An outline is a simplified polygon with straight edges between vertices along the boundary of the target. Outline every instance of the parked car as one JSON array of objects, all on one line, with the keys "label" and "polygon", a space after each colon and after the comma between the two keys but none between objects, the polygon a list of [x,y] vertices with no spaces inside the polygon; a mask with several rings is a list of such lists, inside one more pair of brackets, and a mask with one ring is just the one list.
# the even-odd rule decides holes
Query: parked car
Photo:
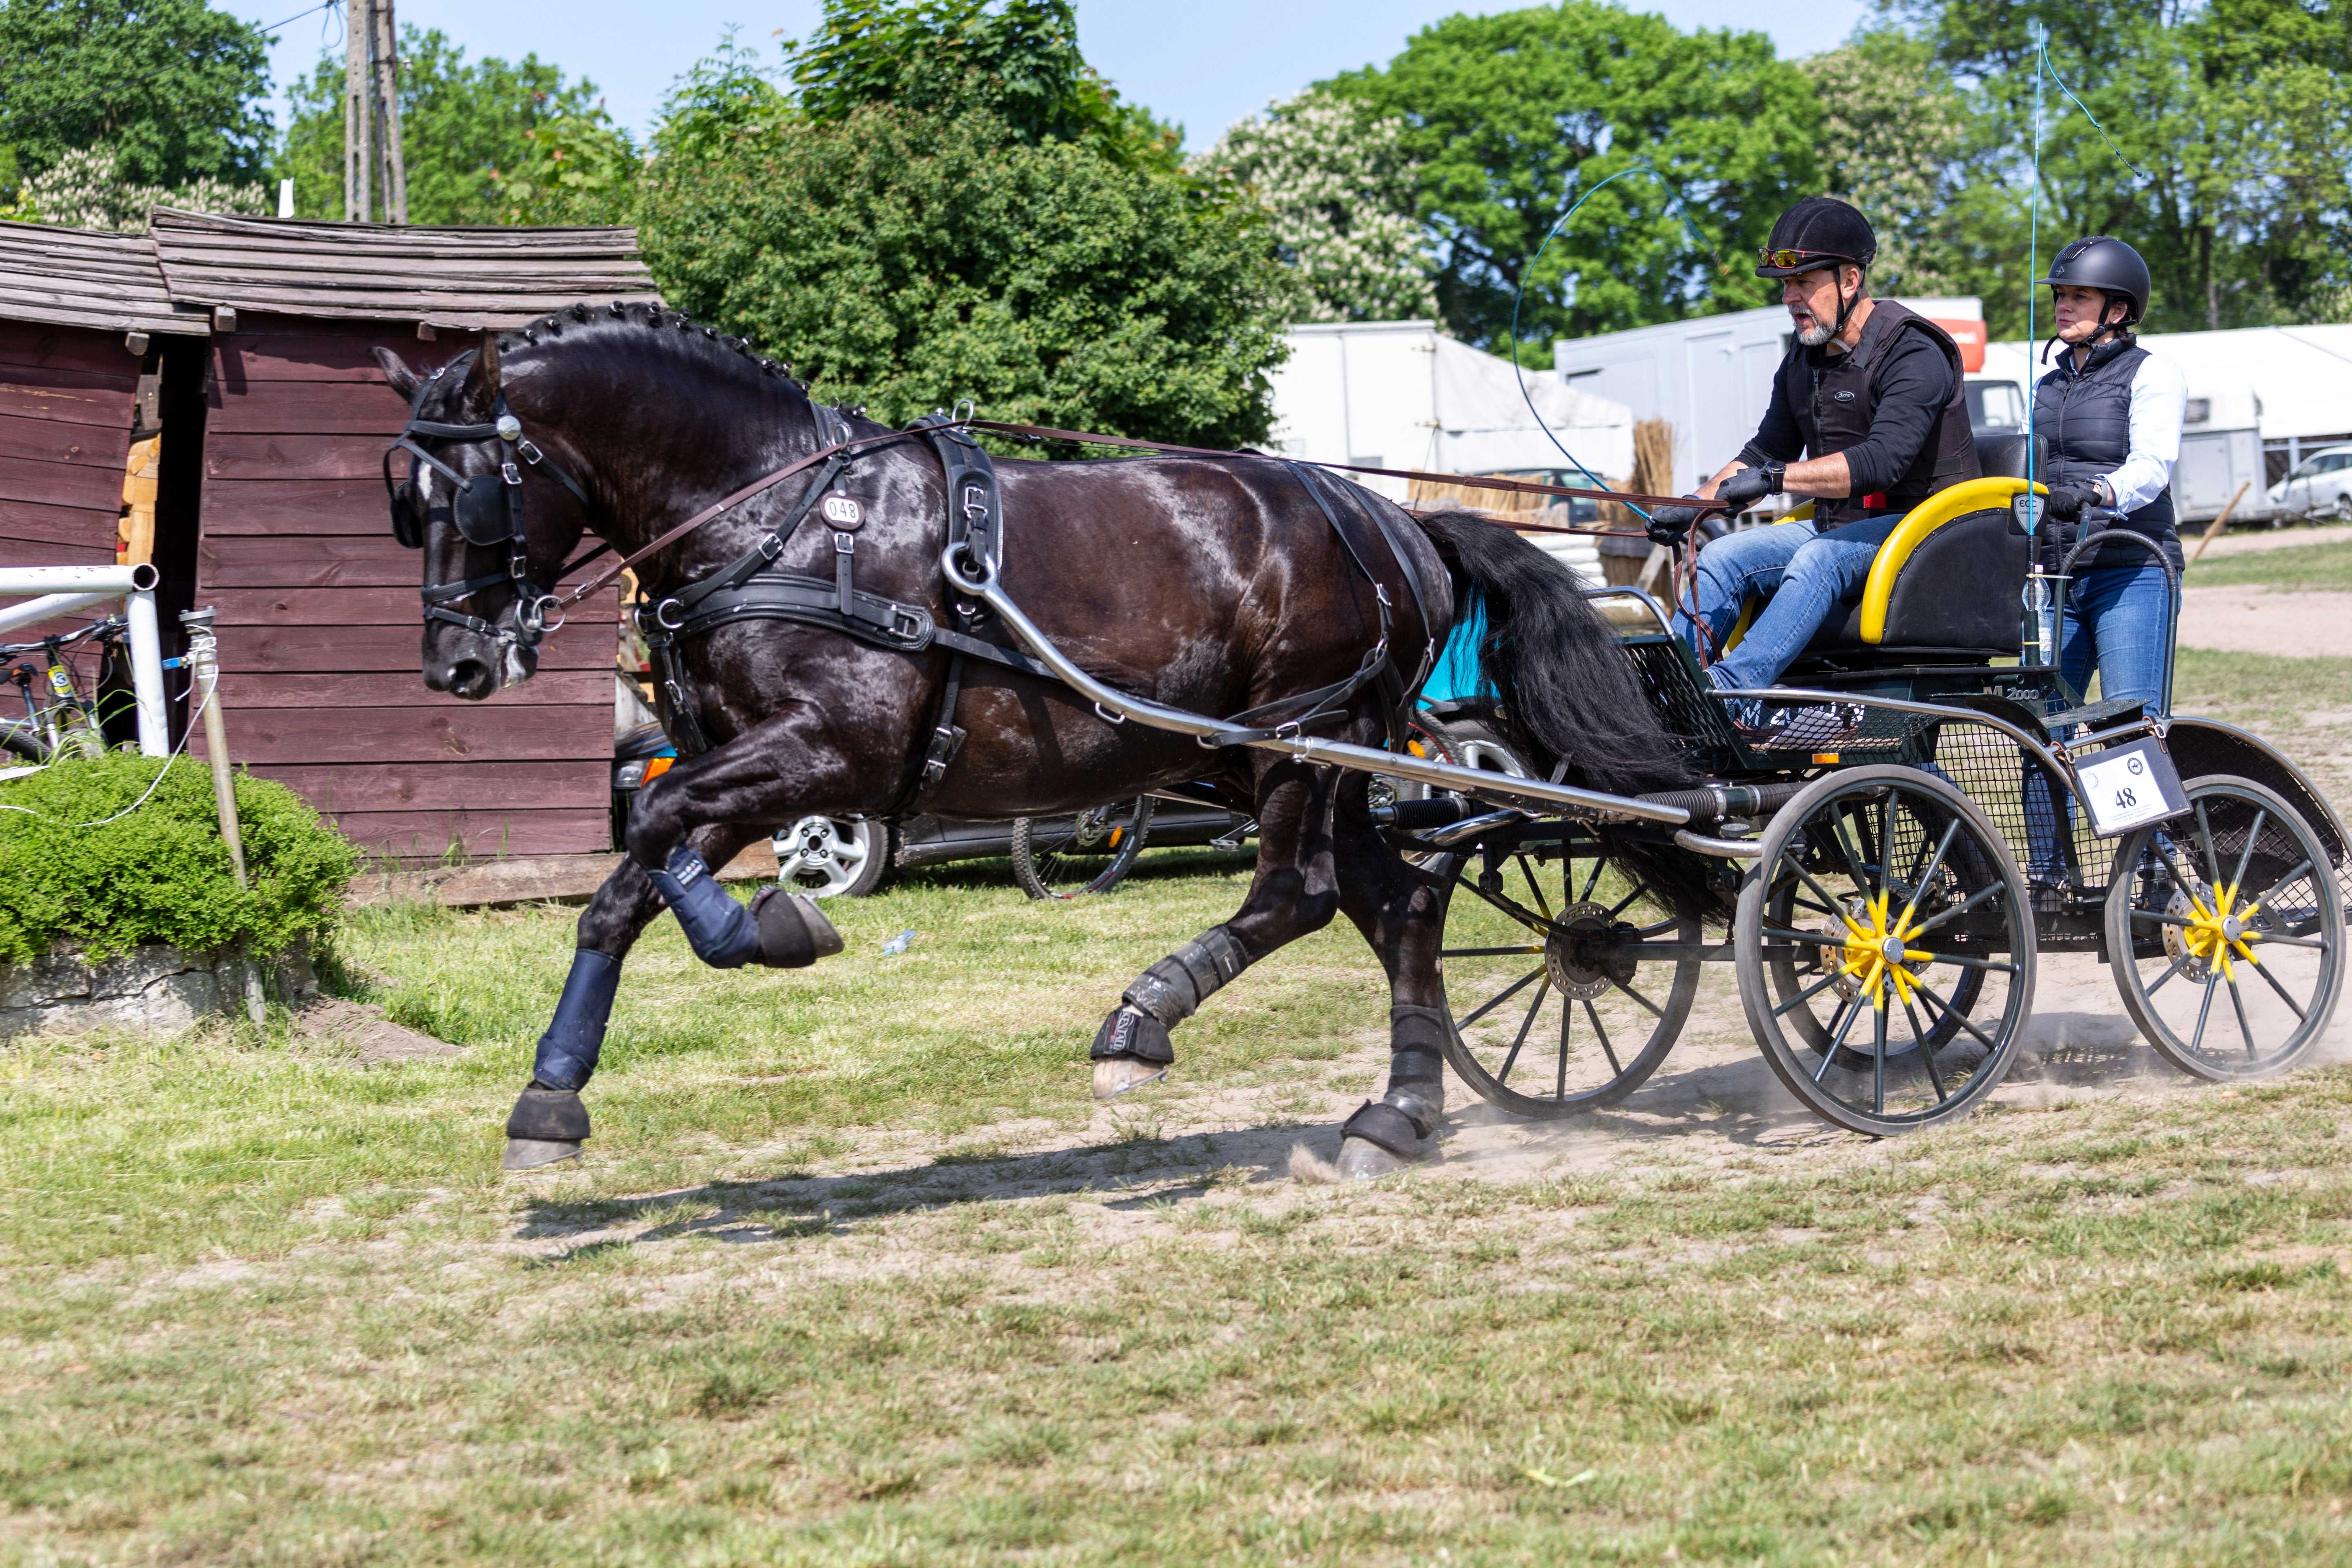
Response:
[{"label": "parked car", "polygon": [[[919,813],[900,819],[807,816],[774,836],[782,883],[814,897],[863,896],[879,889],[895,868],[1013,855],[1016,833],[1014,822],[976,821]],[[1175,790],[1155,801],[1147,841],[1151,848],[1215,844],[1236,848],[1255,825],[1223,808],[1181,798]],[[637,791],[676,764],[676,752],[657,723],[640,725],[616,740],[612,785],[613,842],[617,848],[624,843],[630,805]],[[1041,819],[1036,826],[1049,833],[1072,818]]]},{"label": "parked car", "polygon": [[2273,512],[2293,515],[2326,517],[2337,521],[2352,521],[2352,445],[2323,448],[2305,457],[2301,464],[2267,492]]}]

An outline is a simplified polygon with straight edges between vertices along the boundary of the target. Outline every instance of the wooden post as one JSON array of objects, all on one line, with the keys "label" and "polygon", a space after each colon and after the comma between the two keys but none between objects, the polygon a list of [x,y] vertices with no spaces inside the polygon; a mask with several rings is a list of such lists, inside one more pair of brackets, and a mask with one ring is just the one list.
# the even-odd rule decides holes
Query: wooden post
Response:
[{"label": "wooden post", "polygon": [[2200,558],[2206,548],[2224,529],[2236,506],[2252,484],[2249,480],[2242,483],[2205,532],[2189,559],[2190,563]]},{"label": "wooden post", "polygon": [[345,100],[346,116],[344,158],[345,221],[362,222],[371,219],[373,205],[371,189],[373,115],[370,55],[373,28],[373,0],[349,0],[346,17],[347,47]]},{"label": "wooden post", "polygon": [[382,141],[381,157],[386,221],[395,225],[406,225],[408,218],[398,96],[396,43],[393,0],[368,0],[374,16],[374,71],[373,92],[380,117],[376,125]]},{"label": "wooden post", "polygon": [[[217,651],[212,626],[215,612],[210,608],[182,612],[181,618],[189,638],[184,663],[191,677],[191,699],[200,704],[219,825],[230,858],[235,880],[241,889],[250,886],[235,800],[223,716],[217,696]],[[259,967],[247,956],[242,960],[245,1002],[249,1020],[258,1026],[267,1020]]]}]

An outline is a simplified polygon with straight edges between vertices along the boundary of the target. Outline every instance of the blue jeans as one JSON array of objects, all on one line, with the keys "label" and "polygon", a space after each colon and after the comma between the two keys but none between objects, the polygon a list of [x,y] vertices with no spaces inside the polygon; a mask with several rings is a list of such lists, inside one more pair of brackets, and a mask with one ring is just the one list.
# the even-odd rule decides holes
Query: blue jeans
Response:
[{"label": "blue jeans", "polygon": [[[2095,659],[2103,699],[2133,699],[2147,703],[2160,700],[2173,611],[2165,573],[2154,561],[2136,564],[2094,567],[2074,584],[2068,624],[2059,659],[2060,675],[2076,693],[2086,693]],[[2053,879],[2063,873],[2058,848],[2060,815],[2071,833],[2074,804],[2067,799],[2061,814],[2053,814],[2047,780],[2037,765],[2026,768],[2024,801],[2030,851],[2029,874]],[[2104,721],[2106,726],[2123,721],[2121,716]]]},{"label": "blue jeans", "polygon": [[[1696,619],[1706,626],[1712,647],[1720,650],[1749,597],[1763,596],[1768,600],[1735,651],[1720,659],[1708,673],[1717,689],[1770,688],[1832,616],[1861,593],[1878,549],[1902,519],[1897,515],[1881,515],[1855,521],[1823,534],[1809,521],[1755,527],[1717,539],[1700,551],[1696,574]],[[1691,616],[1678,612],[1675,630],[1696,648],[1699,646]]]}]

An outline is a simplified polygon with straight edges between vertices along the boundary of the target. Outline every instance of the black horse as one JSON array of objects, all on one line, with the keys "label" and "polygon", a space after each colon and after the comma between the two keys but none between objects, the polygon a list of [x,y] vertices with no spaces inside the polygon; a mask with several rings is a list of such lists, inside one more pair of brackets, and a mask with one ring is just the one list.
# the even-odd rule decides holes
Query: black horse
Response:
[{"label": "black horse", "polygon": [[[814,903],[773,892],[746,910],[708,875],[753,840],[808,814],[881,816],[918,809],[982,819],[1054,814],[1202,779],[1261,826],[1255,879],[1238,912],[1138,977],[1096,1038],[1096,1094],[1107,1097],[1161,1076],[1171,1058],[1167,1032],[1248,965],[1345,912],[1366,936],[1391,980],[1392,1058],[1386,1091],[1347,1122],[1342,1167],[1373,1175],[1414,1157],[1443,1111],[1437,895],[1369,819],[1366,774],[1109,721],[1051,678],[965,656],[954,681],[945,647],[898,647],[803,621],[753,617],[677,639],[671,651],[679,694],[709,746],[645,789],[631,813],[626,858],[582,914],[574,965],[508,1130],[511,1168],[573,1155],[590,1130],[578,1093],[593,1071],[623,959],[646,923],[669,906],[706,963],[797,966],[838,950],[839,939]],[[1000,464],[1003,587],[1088,674],[1121,690],[1217,718],[1349,681],[1388,630],[1388,661],[1409,681],[1475,593],[1487,610],[1483,658],[1516,745],[1572,783],[1629,794],[1686,783],[1685,768],[1603,625],[1563,567],[1504,528],[1464,512],[1417,518],[1370,492],[1252,454]],[[532,583],[551,584],[588,531],[628,553],[745,485],[848,437],[871,443],[828,488],[820,520],[793,531],[773,569],[831,580],[853,549],[856,593],[926,609],[931,621],[1011,647],[1002,628],[958,612],[940,563],[949,527],[944,460],[926,438],[815,405],[788,371],[675,313],[619,305],[572,310],[501,337],[428,377],[379,348],[386,380],[412,401],[411,442],[425,455],[393,489],[394,531],[422,543],[425,571],[425,683],[472,700],[530,676],[537,637]],[[641,584],[655,603],[708,579],[793,515],[821,475],[814,468],[717,517],[641,565]],[[1402,680],[1358,684],[1320,734],[1375,746],[1391,732]],[[946,725],[965,735],[942,773],[932,737]]]}]

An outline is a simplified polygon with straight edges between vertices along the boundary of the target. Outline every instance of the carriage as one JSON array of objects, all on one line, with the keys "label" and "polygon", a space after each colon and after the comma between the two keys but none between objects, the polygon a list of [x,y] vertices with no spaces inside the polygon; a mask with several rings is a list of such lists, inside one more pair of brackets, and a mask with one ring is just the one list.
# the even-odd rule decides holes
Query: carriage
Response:
[{"label": "carriage", "polygon": [[[635,568],[667,727],[695,741],[631,812],[630,853],[583,912],[573,965],[507,1131],[513,1169],[576,1156],[591,1128],[580,1091],[596,1069],[624,959],[646,923],[667,908],[706,963],[802,968],[844,945],[815,903],[776,889],[744,909],[708,875],[753,838],[810,814],[1028,816],[1202,778],[1260,823],[1257,874],[1239,911],[1142,972],[1105,1020],[1090,1052],[1098,1098],[1150,1083],[1174,1060],[1169,1032],[1251,963],[1346,911],[1381,959],[1391,987],[1389,1088],[1343,1128],[1341,1170],[1373,1176],[1418,1156],[1443,1110],[1442,1056],[1486,1098],[1519,1115],[1554,1117],[1615,1102],[1654,1073],[1692,1011],[1703,963],[1733,963],[1749,1026],[1775,1072],[1811,1110],[1852,1131],[1892,1134],[1965,1113],[2001,1081],[2031,1016],[2040,953],[2096,955],[2150,1044],[2191,1074],[2231,1079],[2284,1070],[2327,1028],[2339,989],[2348,859],[2342,824],[2291,761],[2230,725],[2074,699],[2044,658],[2021,658],[2018,611],[2034,554],[2023,440],[1986,443],[1983,473],[1914,508],[1881,546],[1862,596],[1771,691],[1714,691],[1655,602],[1624,589],[1587,594],[1550,558],[1490,521],[1462,512],[1412,513],[1295,460],[935,414],[900,431],[816,402],[783,369],[673,314],[617,302],[470,350],[428,374],[377,351],[412,415],[384,468],[395,537],[425,552],[425,680],[473,700],[524,679],[563,609]],[[1411,742],[1407,707],[1448,628],[1483,614],[1502,728],[1534,743],[1528,776],[1489,770]],[[979,434],[1156,451],[1150,461],[992,466]],[[698,395],[616,402],[615,375]],[[1117,536],[1126,570],[1092,572],[1089,547]],[[547,591],[608,551],[620,558],[566,594]]]},{"label": "carriage", "polygon": [[[1301,754],[1425,786],[1373,808],[1391,841],[1441,889],[1446,1058],[1489,1103],[1523,1118],[1560,1118],[1622,1100],[1658,1068],[1691,1015],[1704,963],[1730,963],[1753,1036],[1775,1074],[1807,1109],[1838,1126],[1875,1136],[1900,1133],[1964,1114],[2002,1081],[2032,1013],[2039,954],[2096,954],[2148,1045],[2187,1073],[2213,1080],[2285,1071],[2320,1038],[2336,1003],[2352,867],[2342,823],[2300,768],[2256,736],[2218,721],[2169,715],[2169,694],[2146,716],[2137,701],[2083,702],[2020,637],[2019,604],[2032,565],[2021,437],[1983,443],[1986,473],[1917,508],[1882,549],[1862,599],[1819,636],[1780,689],[1715,691],[1657,600],[1631,587],[1592,590],[1647,698],[1708,779],[1696,788],[1619,799],[1495,773],[1474,784],[1455,770],[1297,737]],[[1210,721],[1158,710],[1087,680],[992,583],[968,580],[1042,659],[1107,712],[1206,734]],[[1671,851],[1689,874],[1671,887],[1633,868],[1635,847]]]}]

